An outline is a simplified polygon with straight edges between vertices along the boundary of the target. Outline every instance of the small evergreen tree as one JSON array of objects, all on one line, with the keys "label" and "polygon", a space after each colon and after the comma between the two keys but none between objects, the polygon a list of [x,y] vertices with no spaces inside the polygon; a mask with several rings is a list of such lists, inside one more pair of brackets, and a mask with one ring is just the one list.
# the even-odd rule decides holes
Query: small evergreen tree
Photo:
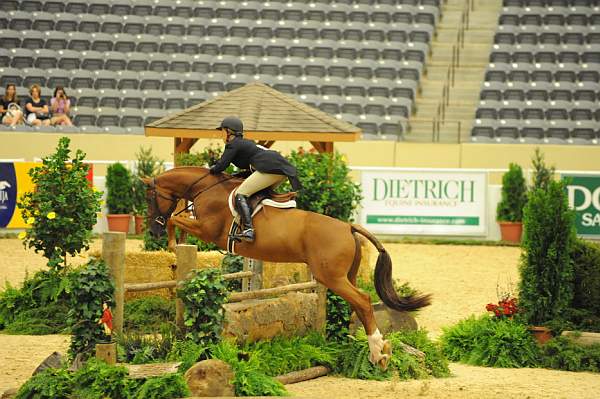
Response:
[{"label": "small evergreen tree", "polygon": [[110,214],[130,214],[133,210],[133,192],[130,172],[121,163],[117,162],[117,163],[110,165],[107,170],[106,182],[107,188],[107,205]]},{"label": "small evergreen tree", "polygon": [[550,182],[553,178],[555,171],[555,166],[549,167],[545,164],[544,157],[542,153],[539,148],[536,148],[534,156],[532,160],[533,171],[532,184],[534,190],[538,188],[546,190]]},{"label": "small evergreen tree", "polygon": [[522,255],[520,268],[519,305],[527,322],[531,324],[538,325],[560,317],[566,308],[570,306],[573,299],[573,267],[570,257],[570,249],[575,239],[574,216],[568,205],[568,199],[563,182],[550,180],[546,189],[540,188],[535,189],[530,193],[528,202],[524,211],[524,236],[522,246],[524,250]]},{"label": "small evergreen tree", "polygon": [[503,175],[502,184],[502,197],[497,207],[497,221],[518,222],[522,221],[523,209],[527,201],[527,189],[522,169],[518,164],[510,163],[508,172]]}]

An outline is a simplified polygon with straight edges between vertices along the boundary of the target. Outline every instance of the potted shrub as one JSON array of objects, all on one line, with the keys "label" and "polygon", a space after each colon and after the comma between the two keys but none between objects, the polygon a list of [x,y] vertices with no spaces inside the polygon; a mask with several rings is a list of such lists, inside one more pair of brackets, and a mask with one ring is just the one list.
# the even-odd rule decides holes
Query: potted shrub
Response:
[{"label": "potted shrub", "polygon": [[118,162],[108,167],[106,179],[107,193],[107,198],[108,216],[107,214],[108,227],[110,231],[128,232],[131,215],[133,208],[133,193],[131,181],[131,176],[126,167]]},{"label": "potted shrub", "polygon": [[497,207],[497,220],[500,226],[502,240],[515,243],[520,243],[522,232],[522,221],[523,209],[527,201],[527,189],[522,169],[518,164],[510,163],[508,172],[503,175],[502,184],[502,197]]},{"label": "potted shrub", "polygon": [[135,234],[144,234],[144,221],[147,212],[146,187],[141,178],[151,178],[156,176],[164,171],[164,166],[163,161],[159,160],[156,156],[152,155],[152,151],[151,147],[145,148],[142,146],[136,154],[137,159],[136,172],[133,179],[133,205],[135,221]]}]

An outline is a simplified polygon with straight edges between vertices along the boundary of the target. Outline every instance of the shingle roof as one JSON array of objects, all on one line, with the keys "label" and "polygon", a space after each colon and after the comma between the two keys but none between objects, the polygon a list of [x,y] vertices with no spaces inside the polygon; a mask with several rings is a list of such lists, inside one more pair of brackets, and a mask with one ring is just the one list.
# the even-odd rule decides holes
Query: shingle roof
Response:
[{"label": "shingle roof", "polygon": [[[258,82],[248,84],[242,87],[158,120],[146,125],[146,135],[155,135],[160,130],[164,137],[169,129],[187,129],[199,131],[214,131],[224,117],[229,116],[238,116],[243,122],[245,132],[318,133],[348,134],[358,140],[361,129],[301,102],[266,85]],[[203,133],[195,137],[206,137]],[[182,135],[172,134],[177,137]]]}]

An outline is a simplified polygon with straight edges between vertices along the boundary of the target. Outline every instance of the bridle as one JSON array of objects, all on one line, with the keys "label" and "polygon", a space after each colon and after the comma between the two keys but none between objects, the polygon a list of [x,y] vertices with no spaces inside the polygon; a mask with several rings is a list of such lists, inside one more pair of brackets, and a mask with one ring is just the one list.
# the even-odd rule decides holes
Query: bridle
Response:
[{"label": "bridle", "polygon": [[[189,185],[188,187],[181,197],[169,197],[159,191],[156,182],[156,178],[153,178],[150,188],[152,189],[152,201],[158,215],[155,219],[155,222],[164,227],[168,219],[172,216],[176,216],[192,207],[195,200],[199,195],[220,184],[233,178],[233,176],[220,180],[195,194],[189,199],[191,203],[174,215],[173,212],[177,206],[178,202],[182,199],[186,199],[191,192],[194,186],[205,178],[209,176],[211,172],[208,172]],[[162,213],[158,204],[158,197],[170,201],[171,205],[168,209],[166,213]]]}]

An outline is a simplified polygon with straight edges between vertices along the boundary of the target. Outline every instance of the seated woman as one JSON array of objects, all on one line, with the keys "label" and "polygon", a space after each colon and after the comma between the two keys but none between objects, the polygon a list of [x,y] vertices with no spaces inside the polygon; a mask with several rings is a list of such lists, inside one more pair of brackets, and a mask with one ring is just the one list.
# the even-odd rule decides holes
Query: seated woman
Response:
[{"label": "seated woman", "polygon": [[63,87],[58,85],[55,89],[53,97],[50,100],[50,106],[52,117],[50,121],[51,125],[57,125],[72,126],[72,122],[68,115],[70,110],[70,101]]},{"label": "seated woman", "polygon": [[10,126],[14,126],[23,122],[23,113],[19,104],[18,98],[16,94],[16,88],[14,84],[7,84],[4,96],[0,98],[0,121],[4,124]]},{"label": "seated woman", "polygon": [[41,99],[41,89],[39,85],[35,84],[30,87],[30,95],[25,102],[25,106],[26,122],[32,126],[50,126],[50,121],[49,110],[45,100]]}]

